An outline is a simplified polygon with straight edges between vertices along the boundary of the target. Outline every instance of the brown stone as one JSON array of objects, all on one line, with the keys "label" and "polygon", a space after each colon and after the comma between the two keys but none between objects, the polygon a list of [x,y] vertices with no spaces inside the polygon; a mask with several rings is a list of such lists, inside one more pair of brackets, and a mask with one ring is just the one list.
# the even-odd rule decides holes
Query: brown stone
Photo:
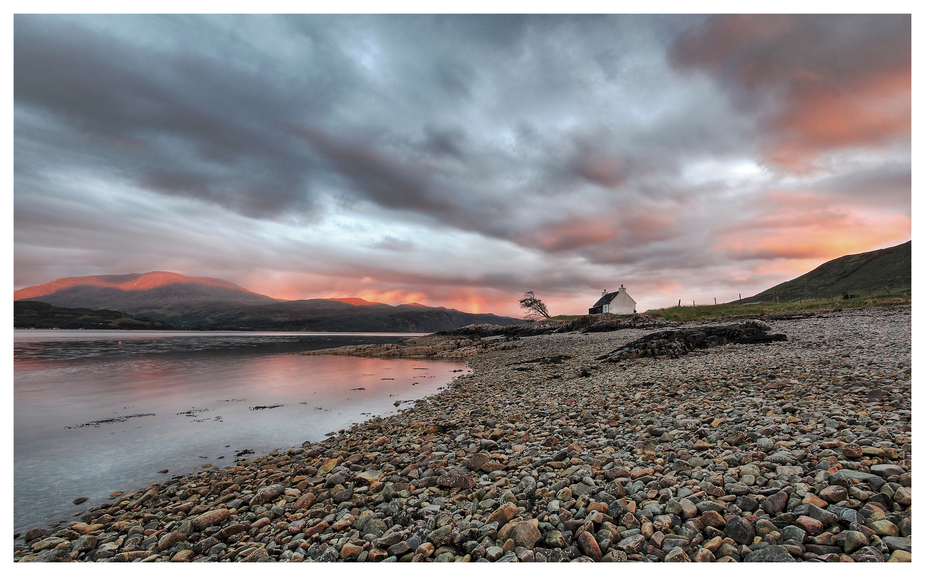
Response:
[{"label": "brown stone", "polygon": [[640,534],[636,534],[636,535],[625,538],[619,541],[616,545],[618,548],[628,554],[635,554],[641,551],[645,544],[645,538]]},{"label": "brown stone", "polygon": [[480,469],[482,466],[490,461],[490,455],[483,453],[476,453],[470,457],[467,463],[467,467],[471,470],[475,471]]},{"label": "brown stone", "polygon": [[713,562],[715,559],[714,554],[709,550],[705,548],[698,548],[694,553],[693,562],[703,563],[704,562]]},{"label": "brown stone", "polygon": [[158,552],[165,551],[186,539],[186,535],[180,532],[169,532],[171,533],[164,534],[158,541],[156,548]]},{"label": "brown stone", "polygon": [[804,515],[798,517],[795,523],[797,526],[804,530],[811,536],[815,536],[821,533],[824,529],[824,524],[818,520]]},{"label": "brown stone", "polygon": [[911,562],[911,553],[906,551],[897,549],[893,551],[889,558],[886,562]]},{"label": "brown stone", "polygon": [[460,488],[467,489],[472,488],[475,484],[475,480],[470,475],[461,473],[455,470],[451,470],[437,479],[437,485],[444,488]]},{"label": "brown stone", "polygon": [[357,473],[355,477],[360,480],[361,480],[370,485],[382,479],[384,472],[380,470],[368,470]]},{"label": "brown stone", "polygon": [[321,521],[314,525],[305,529],[304,533],[307,539],[317,534],[323,533],[329,526],[327,522]]},{"label": "brown stone", "polygon": [[804,504],[810,504],[816,506],[820,508],[824,508],[828,506],[828,502],[817,496],[811,493],[807,493],[801,502]]},{"label": "brown stone", "polygon": [[340,558],[344,560],[354,560],[361,554],[363,550],[362,546],[358,546],[353,544],[347,543],[342,548],[340,554]]},{"label": "brown stone", "polygon": [[599,546],[594,537],[591,533],[584,531],[579,534],[576,538],[579,547],[582,552],[596,562],[600,561],[602,557],[602,553]]},{"label": "brown stone", "polygon": [[536,543],[543,537],[537,525],[536,520],[528,521],[518,522],[514,528],[510,536],[514,541],[517,546],[521,546],[525,548],[533,548]]},{"label": "brown stone", "polygon": [[863,458],[863,453],[860,445],[852,443],[848,443],[850,444],[845,444],[842,448],[843,453],[846,458],[856,459]]},{"label": "brown stone", "polygon": [[254,506],[273,501],[285,492],[285,487],[279,484],[274,484],[269,486],[266,486],[258,490],[258,491],[250,501],[250,505]]},{"label": "brown stone", "polygon": [[75,522],[70,525],[71,528],[81,534],[88,534],[96,531],[101,530],[106,526],[103,524],[88,524],[81,522]]},{"label": "brown stone", "polygon": [[242,532],[243,532],[249,528],[248,524],[242,523],[238,523],[223,527],[215,536],[220,540],[224,540]]},{"label": "brown stone", "polygon": [[173,555],[169,560],[171,562],[188,562],[192,560],[195,555],[192,550],[180,550]]},{"label": "brown stone", "polygon": [[316,501],[316,497],[314,493],[310,492],[304,494],[295,501],[292,506],[295,509],[307,509],[311,507]]},{"label": "brown stone", "polygon": [[269,554],[263,546],[260,546],[252,551],[245,554],[243,558],[239,561],[244,562],[256,562],[263,558],[269,557]]},{"label": "brown stone", "polygon": [[848,498],[848,490],[844,487],[836,485],[832,485],[820,490],[819,497],[829,503],[835,504]]},{"label": "brown stone", "polygon": [[338,520],[333,523],[331,527],[335,532],[339,532],[344,530],[352,526],[355,521],[355,517],[348,513]]},{"label": "brown stone", "polygon": [[59,537],[52,536],[43,539],[37,542],[33,542],[30,546],[32,550],[36,552],[54,548],[63,543],[68,541]]},{"label": "brown stone", "polygon": [[710,526],[716,528],[721,528],[725,526],[726,522],[722,515],[715,511],[711,510],[707,510],[701,515],[701,520],[705,526]]},{"label": "brown stone", "polygon": [[215,509],[201,514],[192,520],[191,522],[194,529],[200,531],[211,526],[220,524],[231,517],[231,512],[227,509]]},{"label": "brown stone", "polygon": [[113,561],[120,562],[132,562],[135,560],[143,559],[152,555],[152,551],[148,550],[137,550],[133,551],[129,551],[117,553],[113,558]]},{"label": "brown stone", "polygon": [[500,507],[491,514],[485,522],[489,524],[497,521],[501,527],[502,526],[512,519],[518,513],[518,507],[512,503],[507,503]]}]

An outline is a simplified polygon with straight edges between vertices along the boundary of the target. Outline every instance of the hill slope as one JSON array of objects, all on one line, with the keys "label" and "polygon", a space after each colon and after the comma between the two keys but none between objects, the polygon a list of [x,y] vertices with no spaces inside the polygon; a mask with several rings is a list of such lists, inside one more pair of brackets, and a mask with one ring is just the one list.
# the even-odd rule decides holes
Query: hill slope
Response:
[{"label": "hill slope", "polygon": [[223,330],[378,332],[432,332],[455,329],[467,325],[485,323],[499,325],[520,324],[523,320],[487,314],[472,314],[444,308],[433,308],[417,304],[393,306],[355,298],[282,301],[248,291],[228,282],[211,278],[189,277],[169,272],[104,276],[71,277],[14,292],[14,301],[36,300],[60,307],[105,308],[160,321],[180,329]]},{"label": "hill slope", "polygon": [[780,284],[744,300],[745,302],[770,301],[778,299],[782,302],[789,302],[803,300],[839,298],[846,294],[854,296],[867,296],[905,293],[911,291],[911,240],[897,246],[869,252],[845,256],[832,260],[797,278]]},{"label": "hill slope", "polygon": [[456,329],[467,325],[484,323],[504,326],[521,323],[521,320],[488,314],[473,314],[441,308],[397,306],[382,304],[351,304],[333,300],[315,299],[263,304],[247,304],[223,302],[200,302],[180,301],[153,306],[141,306],[132,310],[134,314],[162,321],[182,329],[286,331],[400,332],[431,332]]},{"label": "hill slope", "polygon": [[203,277],[190,277],[171,272],[150,272],[119,275],[103,275],[63,278],[47,283],[14,291],[14,300],[39,300],[55,306],[72,307],[106,308],[125,311],[153,302],[183,300],[207,300],[261,303],[275,302],[275,299],[246,290],[226,281]]},{"label": "hill slope", "polygon": [[14,328],[25,328],[46,329],[50,328],[67,329],[111,329],[134,330],[168,330],[173,328],[162,322],[140,318],[121,312],[102,309],[92,310],[88,308],[68,308],[56,307],[40,301],[22,300],[14,302]]}]

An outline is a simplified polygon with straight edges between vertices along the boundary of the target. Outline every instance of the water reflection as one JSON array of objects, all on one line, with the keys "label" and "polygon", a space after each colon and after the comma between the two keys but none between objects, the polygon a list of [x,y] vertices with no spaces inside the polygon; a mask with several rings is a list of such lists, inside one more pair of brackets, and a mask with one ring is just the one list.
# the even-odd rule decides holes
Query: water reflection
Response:
[{"label": "water reflection", "polygon": [[[220,335],[200,344],[195,354],[189,351],[189,343],[163,337],[138,339],[146,348],[133,354],[103,354],[113,341],[78,340],[75,351],[70,342],[59,340],[54,344],[17,341],[14,346],[15,406],[14,410],[15,530],[21,530],[49,520],[67,519],[79,509],[69,503],[79,495],[91,498],[83,507],[98,503],[115,491],[135,488],[207,467],[232,465],[236,455],[250,449],[257,455],[323,439],[325,435],[372,417],[396,412],[395,401],[408,403],[436,392],[464,368],[463,364],[413,360],[390,360],[326,356],[311,356],[265,351],[268,336],[254,335],[255,341],[243,344],[237,334],[223,346]],[[242,352],[262,348],[260,353]]]}]

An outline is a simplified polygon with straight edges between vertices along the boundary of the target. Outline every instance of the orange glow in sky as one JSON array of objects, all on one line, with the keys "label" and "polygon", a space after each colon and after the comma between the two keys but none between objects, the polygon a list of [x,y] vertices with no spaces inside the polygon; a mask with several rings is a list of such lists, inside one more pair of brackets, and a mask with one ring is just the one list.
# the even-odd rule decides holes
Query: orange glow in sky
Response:
[{"label": "orange glow in sky", "polygon": [[894,246],[912,238],[912,15],[891,14],[314,15],[122,15],[14,14],[14,183],[13,194],[14,290],[69,277],[167,271],[226,280],[244,289],[282,300],[354,298],[391,305],[411,304],[520,317],[519,298],[531,289],[553,315],[585,314],[605,288],[625,287],[641,309],[754,295],[836,257]]}]

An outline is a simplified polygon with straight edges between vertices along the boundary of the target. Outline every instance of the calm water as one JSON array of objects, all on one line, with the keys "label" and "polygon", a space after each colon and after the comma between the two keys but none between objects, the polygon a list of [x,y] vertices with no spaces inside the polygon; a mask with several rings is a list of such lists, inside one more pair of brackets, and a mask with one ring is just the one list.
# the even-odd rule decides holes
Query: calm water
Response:
[{"label": "calm water", "polygon": [[[235,459],[300,445],[304,441],[319,441],[327,435],[377,415],[389,415],[438,390],[465,369],[464,363],[298,355],[302,351],[349,344],[398,341],[409,335],[313,335],[286,333],[138,332],[16,330],[14,338],[14,532],[61,520],[73,520],[73,515],[105,500],[116,490],[132,490],[209,467],[233,465]],[[91,498],[77,507],[71,501],[82,495]]]}]

